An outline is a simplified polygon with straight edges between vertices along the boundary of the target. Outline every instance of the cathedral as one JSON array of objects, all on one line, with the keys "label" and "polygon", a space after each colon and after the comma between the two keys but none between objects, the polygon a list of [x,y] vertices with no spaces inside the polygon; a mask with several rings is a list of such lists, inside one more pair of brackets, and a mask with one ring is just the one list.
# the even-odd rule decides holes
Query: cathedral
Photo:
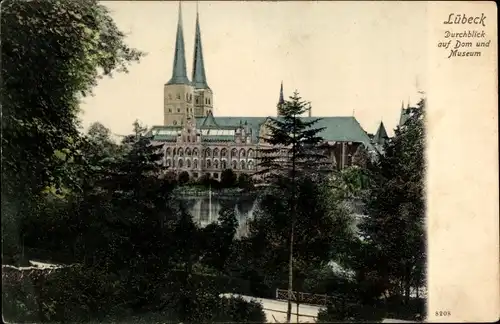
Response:
[{"label": "cathedral", "polygon": [[[258,170],[257,156],[260,148],[266,145],[261,138],[266,135],[266,126],[271,116],[254,117],[236,116],[225,117],[213,115],[213,92],[208,83],[204,64],[199,13],[196,17],[193,69],[190,80],[187,73],[181,6],[179,5],[178,20],[172,74],[171,78],[164,86],[164,116],[163,125],[152,127],[149,132],[152,142],[162,147],[164,155],[163,163],[167,168],[178,175],[182,172],[187,172],[193,181],[204,175],[220,181],[222,170],[231,169],[237,174],[245,173],[251,174]],[[375,136],[369,136],[354,117],[333,117],[313,116],[310,106],[308,117],[300,117],[306,120],[320,119],[316,126],[323,129],[319,135],[323,138],[332,164],[336,168],[341,169],[353,164],[361,163],[370,156],[380,154],[384,142],[387,138],[387,133],[382,122]],[[284,103],[283,84],[281,84],[277,106]],[[402,120],[407,111],[402,108]]]}]

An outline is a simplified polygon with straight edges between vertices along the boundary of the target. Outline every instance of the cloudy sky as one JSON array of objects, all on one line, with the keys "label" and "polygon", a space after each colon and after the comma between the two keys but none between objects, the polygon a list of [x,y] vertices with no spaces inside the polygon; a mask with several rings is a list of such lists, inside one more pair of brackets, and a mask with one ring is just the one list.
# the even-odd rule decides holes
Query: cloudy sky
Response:
[{"label": "cloudy sky", "polygon": [[[266,116],[275,114],[281,80],[284,84],[285,97],[297,90],[304,99],[312,102],[313,116],[349,116],[353,114],[368,132],[374,132],[382,119],[390,134],[397,123],[402,100],[413,103],[417,100],[416,85],[425,91],[427,59],[426,3],[421,2],[231,2],[190,1],[182,3],[188,74],[191,74],[193,55],[195,22],[197,6],[199,12],[207,80],[214,93],[214,113],[219,116]],[[129,134],[132,129],[131,124],[136,118],[149,126],[163,124],[163,85],[171,78],[178,11],[178,1],[105,1],[118,27],[127,34],[126,43],[147,53],[140,63],[131,66],[129,74],[121,74],[101,81],[95,90],[94,97],[86,98],[82,105],[82,118],[84,127],[95,121],[101,122],[116,134]]]}]

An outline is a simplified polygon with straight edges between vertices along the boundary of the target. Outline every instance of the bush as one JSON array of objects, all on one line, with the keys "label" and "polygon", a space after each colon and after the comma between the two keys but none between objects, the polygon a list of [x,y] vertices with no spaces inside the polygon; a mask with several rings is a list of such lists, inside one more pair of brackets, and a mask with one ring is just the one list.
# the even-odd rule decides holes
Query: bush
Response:
[{"label": "bush", "polygon": [[226,298],[228,297],[221,297],[220,304],[219,313],[216,319],[217,322],[257,322],[262,323],[266,322],[266,317],[261,304],[253,301],[247,301],[240,297]]},{"label": "bush", "polygon": [[251,178],[248,174],[242,173],[238,176],[237,184],[239,188],[246,189],[250,189],[253,187],[253,183]]},{"label": "bush", "polygon": [[179,174],[178,181],[180,185],[183,185],[189,182],[190,178],[189,173],[187,171],[183,171]]},{"label": "bush", "polygon": [[41,270],[27,271],[13,270],[13,274],[6,278],[3,293],[4,318],[11,322],[24,322],[28,321],[45,322],[67,322],[88,321],[92,319],[102,319],[110,313],[115,311],[121,305],[117,281],[107,274],[78,266],[54,270]]},{"label": "bush", "polygon": [[235,186],[236,186],[237,178],[237,177],[233,170],[231,169],[225,169],[221,174],[221,186],[224,188],[231,188]]}]

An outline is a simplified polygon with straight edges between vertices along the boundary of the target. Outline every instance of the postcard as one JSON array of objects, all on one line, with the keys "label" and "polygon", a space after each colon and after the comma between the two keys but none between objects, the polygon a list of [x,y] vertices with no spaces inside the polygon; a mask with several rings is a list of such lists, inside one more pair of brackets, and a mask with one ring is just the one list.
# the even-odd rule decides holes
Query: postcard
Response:
[{"label": "postcard", "polygon": [[78,1],[3,1],[1,18],[2,64],[2,258],[3,314],[5,322],[175,322],[179,323],[254,322],[278,323],[303,322],[494,322],[500,316],[499,218],[498,195],[498,71],[497,14],[495,2],[381,1]]}]

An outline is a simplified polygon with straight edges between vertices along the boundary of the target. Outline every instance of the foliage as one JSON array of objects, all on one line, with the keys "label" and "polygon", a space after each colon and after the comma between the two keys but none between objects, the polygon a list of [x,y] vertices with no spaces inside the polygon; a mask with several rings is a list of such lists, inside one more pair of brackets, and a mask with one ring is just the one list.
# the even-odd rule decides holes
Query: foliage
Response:
[{"label": "foliage", "polygon": [[246,189],[250,189],[253,187],[253,183],[251,178],[248,174],[244,173],[240,173],[237,180],[237,184],[239,188]]},{"label": "foliage", "polygon": [[236,297],[230,298],[223,297],[220,302],[221,305],[218,317],[215,322],[254,322],[263,323],[267,320],[261,304],[257,302],[253,301],[247,301],[240,297]]},{"label": "foliage", "polygon": [[236,185],[237,177],[233,170],[231,169],[226,169],[222,171],[221,176],[221,186],[226,188],[230,188],[235,186]]},{"label": "foliage", "polygon": [[1,18],[2,40],[1,52],[3,77],[1,90],[2,104],[2,198],[2,239],[5,253],[9,256],[16,252],[19,215],[25,214],[32,204],[31,199],[45,188],[53,186],[59,189],[64,182],[72,182],[71,176],[67,174],[66,162],[74,156],[78,156],[77,148],[79,140],[78,123],[79,103],[82,98],[89,94],[99,78],[117,71],[126,71],[128,63],[139,59],[142,53],[128,47],[124,42],[124,35],[117,27],[111,18],[107,9],[96,0],[71,1],[49,0],[45,1],[3,1]]},{"label": "foliage", "polygon": [[25,183],[30,179],[34,189],[58,182],[57,175],[53,173],[62,162],[53,155],[55,151],[72,150],[74,141],[78,138],[77,123],[78,106],[81,95],[86,96],[102,75],[111,75],[114,70],[126,71],[127,62],[139,60],[141,53],[126,46],[123,41],[124,34],[118,30],[105,7],[94,0],[74,1],[68,2],[54,0],[25,2],[7,1],[2,4],[2,72],[4,76],[2,89],[3,113],[2,125],[4,133],[2,146],[9,154],[3,155],[4,160],[2,164],[8,169],[10,177],[19,174],[21,182]]},{"label": "foliage", "polygon": [[[254,283],[261,282],[263,286],[255,286],[261,297],[277,288],[286,288],[289,258],[288,234],[290,226],[289,205],[289,199],[290,191],[281,192],[277,189],[271,189],[259,199],[258,207],[254,214],[254,218],[250,222],[250,232],[247,238],[235,243],[229,271],[251,279]],[[325,267],[328,262],[337,255],[339,248],[347,238],[353,235],[350,229],[350,219],[343,209],[332,201],[329,189],[325,182],[320,183],[306,178],[301,178],[297,183],[296,217],[294,251],[294,289],[305,291],[307,280],[311,280],[311,276],[316,276],[315,269]]]},{"label": "foliage", "polygon": [[406,302],[410,301],[410,288],[423,285],[425,262],[425,227],[424,177],[424,133],[423,116],[425,108],[425,100],[422,100],[413,114],[402,129],[396,129],[396,136],[385,146],[385,155],[372,168],[374,181],[367,202],[367,209],[369,217],[360,226],[365,241],[372,247],[372,251],[377,257],[378,265],[376,269],[379,276],[384,277],[390,292],[394,294],[402,294],[406,296]]},{"label": "foliage", "polygon": [[373,306],[361,305],[357,303],[353,302],[347,302],[339,301],[339,302],[329,306],[325,309],[319,310],[317,322],[320,323],[328,323],[342,321],[356,321],[381,322],[385,315],[386,314],[384,310]]},{"label": "foliage", "polygon": [[226,203],[219,212],[218,222],[210,224],[203,229],[204,245],[206,251],[201,262],[215,269],[220,272],[225,272],[227,263],[229,259],[232,247],[234,236],[235,236],[238,223],[236,219],[234,205],[230,203]]},{"label": "foliage", "polygon": [[189,182],[190,178],[189,173],[186,171],[182,171],[179,175],[178,181],[180,185],[183,185]]},{"label": "foliage", "polygon": [[289,100],[279,107],[280,118],[270,118],[268,124],[266,125],[268,134],[262,138],[265,144],[259,150],[259,171],[256,173],[272,179],[276,176],[285,176],[293,178],[295,175],[316,173],[320,170],[329,170],[329,165],[323,151],[319,146],[324,140],[318,135],[324,128],[314,128],[314,125],[321,119],[315,119],[311,121],[305,121],[299,117],[309,109],[308,103],[305,103],[296,91]]}]

